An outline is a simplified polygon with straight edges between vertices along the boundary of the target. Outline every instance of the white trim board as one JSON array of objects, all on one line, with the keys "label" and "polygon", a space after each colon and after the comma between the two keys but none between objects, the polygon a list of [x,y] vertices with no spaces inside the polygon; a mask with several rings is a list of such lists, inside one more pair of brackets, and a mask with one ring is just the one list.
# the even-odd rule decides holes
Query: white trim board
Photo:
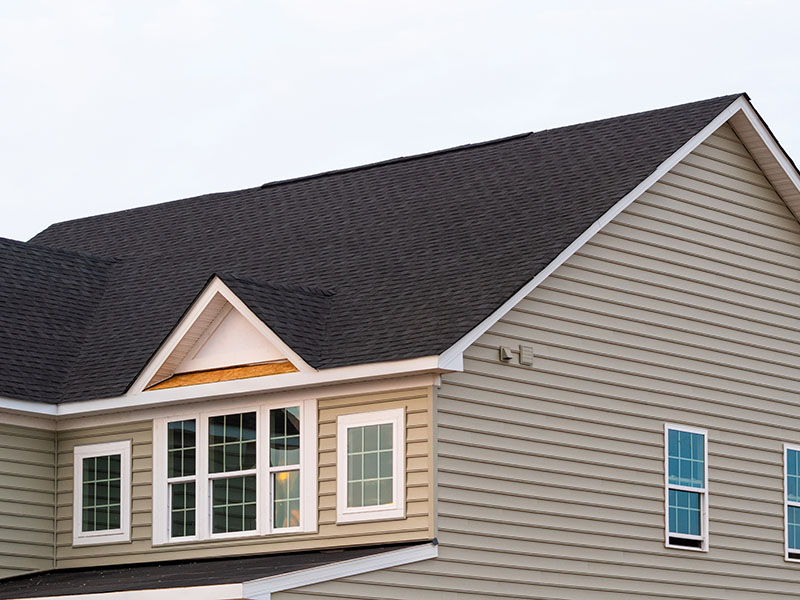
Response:
[{"label": "white trim board", "polygon": [[573,255],[597,233],[693,151],[713,133],[740,111],[764,142],[800,192],[800,176],[768,131],[745,96],[740,96],[707,125],[667,159],[650,175],[620,200],[576,239],[531,280],[490,315],[440,355],[441,364],[447,365],[454,361],[463,360],[463,352],[535,289],[560,266]]},{"label": "white trim board", "polygon": [[171,588],[72,595],[42,596],[27,600],[172,600],[177,597],[199,600],[271,600],[271,593],[284,591],[328,581],[408,564],[438,557],[438,545],[434,542],[411,547],[389,551],[371,556],[349,560],[241,583],[177,588]]},{"label": "white trim board", "polygon": [[56,405],[43,402],[14,400],[0,397],[0,411],[55,417],[63,417],[114,412],[162,406],[193,401],[230,398],[260,393],[286,392],[341,383],[351,384],[364,381],[440,373],[453,369],[443,367],[438,355],[403,360],[326,369],[309,373],[298,372],[189,386],[127,394],[113,398],[79,401]]}]

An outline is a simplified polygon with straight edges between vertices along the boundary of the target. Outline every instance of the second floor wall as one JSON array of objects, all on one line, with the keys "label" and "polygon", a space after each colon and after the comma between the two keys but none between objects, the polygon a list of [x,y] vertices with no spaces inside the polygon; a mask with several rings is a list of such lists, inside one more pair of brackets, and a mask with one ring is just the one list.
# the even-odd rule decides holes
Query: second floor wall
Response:
[{"label": "second floor wall", "polygon": [[[389,391],[341,395],[330,392],[327,397],[309,398],[313,403],[316,422],[308,429],[314,436],[315,456],[307,473],[317,490],[313,519],[305,523],[307,530],[288,533],[266,531],[265,520],[269,514],[271,492],[259,487],[258,511],[260,516],[259,534],[225,534],[220,538],[170,542],[165,532],[154,535],[154,528],[169,526],[165,518],[160,526],[157,512],[167,507],[159,508],[158,491],[158,443],[154,443],[154,430],[158,436],[159,423],[196,415],[202,421],[207,407],[174,411],[171,418],[135,421],[58,432],[58,488],[56,554],[58,568],[270,552],[276,552],[429,539],[433,538],[433,486],[431,418],[432,386],[403,388],[401,384]],[[402,414],[403,463],[401,469],[403,503],[402,514],[351,519],[337,510],[337,487],[338,437],[337,424],[363,416],[398,414]],[[74,486],[76,475],[74,456],[83,449],[129,441],[131,458],[130,540],[86,544],[75,539],[76,516]],[[268,397],[248,399],[242,406],[232,402],[229,408],[216,406],[213,410],[220,414],[241,414],[259,407],[284,406],[278,393]],[[259,435],[259,452],[266,456],[268,452],[268,425],[266,421]],[[199,455],[207,459],[207,454],[198,448]],[[273,483],[271,466],[267,476]],[[161,443],[161,453],[167,448]]]}]

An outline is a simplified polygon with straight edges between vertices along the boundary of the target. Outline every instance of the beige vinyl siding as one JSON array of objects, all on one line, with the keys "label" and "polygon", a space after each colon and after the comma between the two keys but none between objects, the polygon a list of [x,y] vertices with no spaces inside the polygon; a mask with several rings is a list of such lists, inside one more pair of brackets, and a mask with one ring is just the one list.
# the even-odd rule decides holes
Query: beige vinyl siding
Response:
[{"label": "beige vinyl siding", "polygon": [[[507,598],[575,600],[612,599],[771,600],[797,598],[800,565],[784,562],[782,445],[800,441],[800,225],[771,187],[732,130],[726,125],[614,220],[466,352],[464,373],[444,375],[437,397],[437,523],[440,559],[273,595],[274,600],[307,600],[323,598],[405,598],[411,595],[417,600]],[[700,427],[709,430],[710,551],[706,554],[664,547],[664,422]],[[499,363],[498,347],[534,346],[534,366]]]},{"label": "beige vinyl siding", "polygon": [[[58,529],[58,566],[62,567],[204,557],[266,552],[281,552],[307,549],[431,539],[433,537],[432,500],[431,391],[430,386],[397,391],[327,398],[318,400],[318,475],[318,532],[254,537],[236,540],[220,540],[152,547],[152,421],[67,431],[59,433]],[[336,524],[336,419],[338,415],[399,407],[406,408],[406,433],[407,473],[406,478],[407,514],[406,519],[366,523]],[[128,543],[72,547],[73,475],[73,450],[74,446],[132,439],[133,470],[132,511],[132,541]]]},{"label": "beige vinyl siding", "polygon": [[12,425],[0,424],[0,578],[53,567],[54,562],[55,432]]}]

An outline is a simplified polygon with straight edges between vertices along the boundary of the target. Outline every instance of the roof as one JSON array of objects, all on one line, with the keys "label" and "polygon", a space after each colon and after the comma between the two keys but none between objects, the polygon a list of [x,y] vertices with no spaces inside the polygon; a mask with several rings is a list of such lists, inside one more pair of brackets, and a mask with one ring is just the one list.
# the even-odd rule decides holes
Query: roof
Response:
[{"label": "roof", "polygon": [[[57,403],[123,395],[214,272],[227,274],[226,281],[259,316],[313,367],[320,369],[440,354],[473,328],[537,274],[586,229],[741,95],[732,95],[664,109],[565,127],[235,191],[208,195],[56,224],[34,237],[28,245],[92,255],[91,281],[105,281],[102,294],[91,294],[97,304],[76,318],[67,305],[41,319],[77,321],[85,336],[68,347],[75,357],[66,368],[39,371],[35,381],[25,363],[3,371],[0,395]],[[25,335],[23,322],[3,351],[31,355],[46,351],[46,337]],[[16,319],[16,297],[0,297],[2,319]],[[47,302],[58,304],[55,292]]]},{"label": "roof", "polygon": [[431,542],[349,548],[348,549],[268,554],[250,556],[159,562],[116,566],[57,569],[3,579],[0,588],[0,600],[144,590],[220,585],[245,582],[292,573],[326,565],[330,565],[424,545]]}]

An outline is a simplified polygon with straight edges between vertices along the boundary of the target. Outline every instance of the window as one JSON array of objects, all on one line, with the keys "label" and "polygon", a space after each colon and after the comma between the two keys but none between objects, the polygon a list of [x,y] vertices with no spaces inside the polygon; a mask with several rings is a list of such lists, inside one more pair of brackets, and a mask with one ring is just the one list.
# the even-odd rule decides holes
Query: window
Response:
[{"label": "window", "polygon": [[707,431],[683,426],[665,425],[665,479],[666,543],[668,547],[707,551],[708,547],[708,500],[707,477]]},{"label": "window", "polygon": [[273,403],[247,406],[159,420],[155,423],[154,504],[153,544],[157,544],[316,530],[316,404],[312,399],[288,405]]},{"label": "window", "polygon": [[800,446],[784,445],[784,476],[785,520],[785,559],[791,561],[800,561]]},{"label": "window", "polygon": [[339,416],[337,431],[337,516],[339,522],[402,518],[405,514],[405,417],[403,408]]},{"label": "window", "polygon": [[168,425],[168,472],[170,519],[170,535],[174,538],[190,538],[194,536],[196,531],[196,467],[197,459],[196,436],[196,419],[171,422]]},{"label": "window", "polygon": [[118,442],[74,447],[74,498],[73,545],[100,543],[126,542],[130,540],[130,496],[131,474],[131,441]]}]

